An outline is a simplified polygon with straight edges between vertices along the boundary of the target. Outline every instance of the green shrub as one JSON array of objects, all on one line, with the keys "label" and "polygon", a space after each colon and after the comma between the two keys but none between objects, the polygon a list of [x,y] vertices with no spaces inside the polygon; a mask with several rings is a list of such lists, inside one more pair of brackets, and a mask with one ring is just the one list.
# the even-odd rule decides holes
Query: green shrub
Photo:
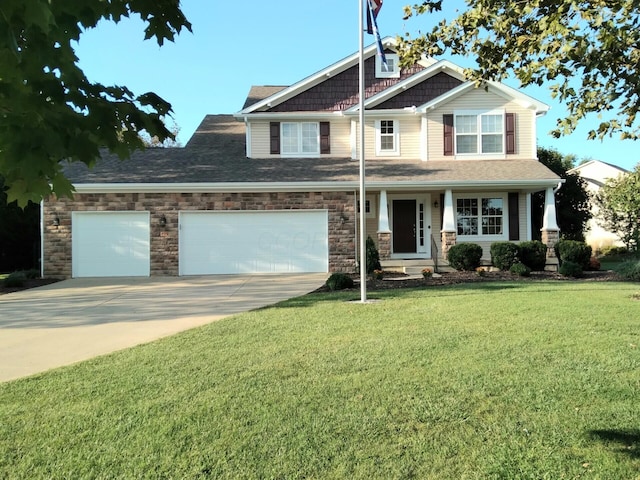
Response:
[{"label": "green shrub", "polygon": [[473,271],[480,265],[482,254],[482,246],[472,243],[459,243],[450,248],[447,254],[447,258],[450,266],[456,270]]},{"label": "green shrub", "polygon": [[619,273],[625,280],[634,281],[640,281],[640,260],[636,260],[634,261],[628,261],[623,264],[620,268]]},{"label": "green shrub", "polygon": [[545,269],[547,248],[546,244],[538,240],[526,241],[522,242],[518,245],[519,249],[519,260],[527,266],[533,271],[542,271]]},{"label": "green shrub", "polygon": [[22,273],[24,273],[26,278],[29,279],[35,279],[40,277],[40,273],[39,270],[35,269],[29,269],[31,270],[26,270]]},{"label": "green shrub", "polygon": [[6,287],[10,288],[23,287],[27,278],[24,271],[19,271],[12,273],[4,279],[3,284]]},{"label": "green shrub", "polygon": [[379,252],[377,248],[373,239],[369,236],[368,236],[365,243],[366,251],[366,258],[367,274],[372,274],[376,270],[380,270],[382,269],[379,257]]},{"label": "green shrub", "polygon": [[601,251],[601,255],[606,257],[613,256],[617,256],[624,255],[629,252],[628,251],[626,247],[620,246],[616,246],[610,245],[612,246],[608,246],[602,247]]},{"label": "green shrub", "polygon": [[518,261],[519,248],[516,244],[509,242],[495,242],[490,246],[491,261],[494,266],[501,270],[509,270],[511,266]]},{"label": "green shrub", "polygon": [[582,276],[583,272],[582,266],[579,263],[568,260],[565,260],[561,265],[559,269],[559,273],[564,276],[569,277],[577,278]]},{"label": "green shrub", "polygon": [[520,276],[522,276],[526,277],[530,276],[531,270],[528,266],[521,262],[515,262],[509,269],[510,273]]},{"label": "green shrub", "polygon": [[561,264],[567,261],[576,263],[581,266],[582,271],[589,268],[589,262],[592,255],[592,247],[582,242],[571,240],[559,240],[555,246],[556,255]]},{"label": "green shrub", "polygon": [[353,279],[349,275],[342,273],[333,273],[327,280],[325,284],[332,291],[345,289],[348,288],[353,288],[354,284]]}]

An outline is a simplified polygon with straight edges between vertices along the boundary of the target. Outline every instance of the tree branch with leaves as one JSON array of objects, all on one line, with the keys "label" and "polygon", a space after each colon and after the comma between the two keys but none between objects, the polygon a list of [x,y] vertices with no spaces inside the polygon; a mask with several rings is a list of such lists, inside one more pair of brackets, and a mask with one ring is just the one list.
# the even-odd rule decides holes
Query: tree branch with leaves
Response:
[{"label": "tree branch with leaves", "polygon": [[179,0],[164,0],[153,2],[146,0],[87,0],[79,1],[57,0],[3,0],[0,6],[0,172],[8,186],[8,201],[17,200],[23,206],[28,200],[37,201],[51,193],[61,196],[72,194],[73,187],[63,174],[63,162],[83,162],[91,167],[99,157],[101,148],[105,148],[125,160],[133,150],[145,148],[139,132],[143,130],[162,141],[174,137],[161,120],[171,113],[171,105],[152,92],[137,95],[124,86],[107,86],[89,81],[79,67],[73,46],[87,29],[96,27],[100,21],[117,21],[137,13],[145,23],[145,39],[155,39],[161,47],[165,41],[173,41],[183,28],[191,31],[191,26],[179,8]]},{"label": "tree branch with leaves", "polygon": [[[443,20],[428,33],[412,38],[408,35],[398,38],[403,65],[414,63],[424,54],[438,57],[446,52],[475,58],[478,67],[467,70],[467,77],[480,85],[485,80],[501,81],[513,74],[523,86],[534,85],[548,85],[553,97],[566,104],[568,111],[566,118],[558,119],[557,126],[551,133],[556,137],[572,133],[582,119],[593,113],[600,116],[599,126],[588,133],[589,139],[615,135],[621,138],[639,139],[640,126],[636,118],[640,103],[640,4],[634,0],[590,0],[579,2],[571,0],[535,0],[531,1],[495,0],[466,0],[467,9],[449,21]],[[405,18],[441,11],[447,0],[429,0],[405,8]]]}]

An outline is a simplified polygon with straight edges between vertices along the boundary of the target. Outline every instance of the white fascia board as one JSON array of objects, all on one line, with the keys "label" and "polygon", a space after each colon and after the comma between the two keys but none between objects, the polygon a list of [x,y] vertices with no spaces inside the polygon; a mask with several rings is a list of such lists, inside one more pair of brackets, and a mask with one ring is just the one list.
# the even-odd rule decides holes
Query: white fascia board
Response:
[{"label": "white fascia board", "polygon": [[[266,192],[336,191],[349,191],[359,188],[359,181],[344,181],[340,182],[266,182],[260,183],[246,182],[224,183],[130,183],[74,184],[75,193],[173,193]],[[445,189],[484,190],[495,188],[516,188],[529,191],[536,191],[550,187],[557,187],[559,179],[533,179],[535,180],[465,181],[401,181],[397,182],[381,181],[366,181],[367,188],[384,189],[391,191],[402,191],[419,189],[438,190]]]},{"label": "white fascia board", "polygon": [[[406,107],[402,109],[395,109],[373,110],[366,110],[366,118],[381,118],[398,117],[416,114],[416,109],[412,107]],[[359,115],[359,111],[351,111],[343,115],[351,117],[356,117]]]},{"label": "white fascia board", "polygon": [[222,183],[205,182],[201,183],[106,183],[84,184],[74,184],[75,193],[181,193],[254,192],[288,192],[311,191],[336,191],[351,190],[358,185],[358,182],[263,182],[259,183],[247,182],[234,182]]},{"label": "white fascia board", "polygon": [[[446,181],[424,182],[406,181],[408,182],[380,182],[370,181],[365,183],[368,189],[375,188],[382,188],[388,191],[401,191],[421,189],[437,190],[448,189],[452,189],[469,191],[499,189],[516,189],[534,192],[551,187],[555,187],[560,183],[558,179],[535,179],[533,180],[519,180],[511,181],[507,180],[493,181]],[[560,180],[563,184],[565,180]]]},{"label": "white fascia board", "polygon": [[[264,108],[270,108],[279,104],[318,84],[333,76],[342,72],[358,64],[359,60],[359,51],[349,56],[290,86],[273,95],[262,100],[242,110],[236,114],[240,116],[250,113],[257,112]],[[377,47],[374,41],[374,43],[363,49],[363,55],[366,60],[377,53]],[[391,37],[386,37],[382,40],[383,46],[388,46],[395,47],[396,43],[395,38]]]},{"label": "white fascia board", "polygon": [[303,119],[303,120],[312,119],[320,120],[323,119],[332,119],[343,115],[343,111],[319,112],[306,111],[304,112],[258,112],[250,114],[234,114],[234,117],[247,123],[257,120],[286,120],[293,121]]},{"label": "white fascia board", "polygon": [[[501,83],[490,81],[485,84],[491,88],[490,92],[496,94],[506,99],[515,101],[525,108],[535,111],[537,115],[545,115],[550,108],[549,106],[531,97]],[[451,101],[465,93],[480,87],[476,87],[474,82],[469,81],[464,83],[444,94],[418,107],[417,110],[421,113],[425,113],[429,110],[439,107]]]},{"label": "white fascia board", "polygon": [[550,108],[550,106],[544,103],[539,101],[528,95],[523,93],[516,89],[499,82],[492,81],[488,81],[485,83],[496,90],[491,92],[493,92],[507,99],[515,101],[520,104],[525,108],[534,110],[539,114],[545,114]]},{"label": "white fascia board", "polygon": [[[373,107],[391,98],[439,73],[444,72],[461,81],[465,81],[464,70],[447,60],[442,60],[433,64],[421,71],[411,76],[391,87],[365,100],[365,109]],[[345,114],[357,113],[359,110],[359,103],[345,111]]]}]

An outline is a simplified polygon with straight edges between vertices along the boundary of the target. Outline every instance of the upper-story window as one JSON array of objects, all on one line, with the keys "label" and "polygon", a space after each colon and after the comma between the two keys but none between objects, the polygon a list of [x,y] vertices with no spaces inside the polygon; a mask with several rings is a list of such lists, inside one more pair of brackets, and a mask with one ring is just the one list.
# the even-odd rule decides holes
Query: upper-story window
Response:
[{"label": "upper-story window", "polygon": [[299,154],[320,154],[319,143],[319,122],[281,122],[281,153],[286,155]]},{"label": "upper-story window", "polygon": [[376,54],[376,78],[400,78],[399,58],[398,54],[386,53],[385,52],[386,66],[384,65],[380,56]]},{"label": "upper-story window", "polygon": [[304,156],[315,156],[319,154],[331,154],[330,129],[330,122],[270,122],[269,129],[270,153],[276,155],[284,155],[291,156],[295,155]]},{"label": "upper-story window", "polygon": [[475,156],[516,154],[515,123],[515,115],[511,113],[506,113],[502,110],[494,110],[490,111],[457,111],[453,114],[443,114],[444,138],[444,155]]},{"label": "upper-story window", "polygon": [[504,153],[504,112],[493,112],[483,113],[474,113],[468,112],[460,113],[456,113],[454,122],[456,154],[499,154]]},{"label": "upper-story window", "polygon": [[390,156],[388,155],[396,156],[400,154],[399,141],[399,122],[396,120],[376,120],[376,155],[381,156]]}]

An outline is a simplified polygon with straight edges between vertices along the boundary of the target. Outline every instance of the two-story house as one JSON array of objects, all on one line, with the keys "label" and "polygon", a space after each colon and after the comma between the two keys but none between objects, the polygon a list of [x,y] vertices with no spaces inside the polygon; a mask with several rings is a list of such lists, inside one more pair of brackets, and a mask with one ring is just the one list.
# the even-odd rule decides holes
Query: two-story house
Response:
[{"label": "two-story house", "polygon": [[[536,160],[536,121],[549,107],[512,88],[491,81],[479,88],[465,80],[461,69],[449,62],[427,59],[407,69],[400,69],[392,38],[384,40],[389,69],[382,68],[374,45],[365,49],[365,151],[359,152],[359,54],[350,56],[290,86],[253,86],[242,109],[234,115],[208,115],[183,149],[148,149],[123,162],[107,154],[91,171],[82,165],[71,165],[65,170],[77,190],[73,199],[51,198],[43,203],[43,271],[48,276],[192,275],[225,273],[312,272],[354,271],[358,263],[359,213],[366,216],[366,233],[376,241],[384,264],[398,267],[446,262],[446,252],[454,243],[473,242],[482,245],[488,260],[491,242],[531,240],[531,193],[544,190],[547,198],[542,235],[549,247],[557,240],[554,191],[561,179]],[[359,158],[364,153],[366,169],[366,199],[359,201]]]}]

